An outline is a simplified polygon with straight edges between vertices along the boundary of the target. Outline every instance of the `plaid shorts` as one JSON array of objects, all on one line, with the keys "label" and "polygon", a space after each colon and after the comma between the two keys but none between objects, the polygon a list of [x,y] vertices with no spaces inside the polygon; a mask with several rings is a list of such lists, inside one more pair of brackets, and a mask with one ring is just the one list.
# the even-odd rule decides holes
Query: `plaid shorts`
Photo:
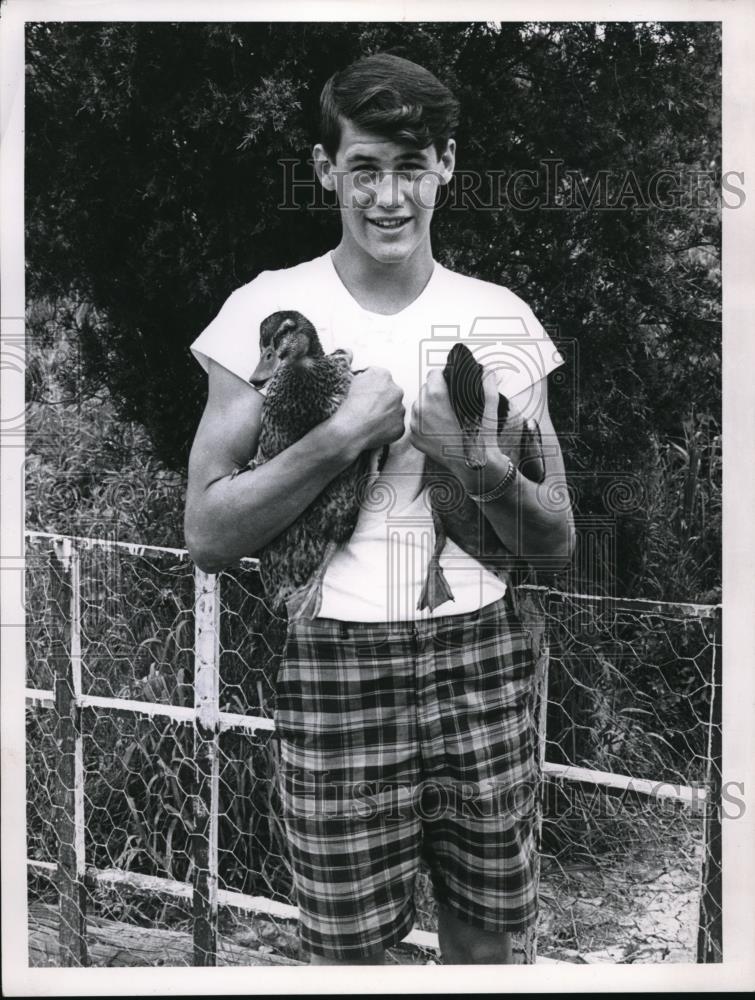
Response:
[{"label": "plaid shorts", "polygon": [[495,932],[523,930],[537,918],[537,848],[536,799],[539,774],[534,723],[535,665],[531,636],[504,598],[475,612],[412,622],[354,623],[322,618],[290,623],[278,680],[275,718],[281,753],[279,786],[300,915],[300,941],[311,954],[349,960],[398,943],[414,925],[414,884],[421,857],[428,865],[436,898],[464,922]]}]

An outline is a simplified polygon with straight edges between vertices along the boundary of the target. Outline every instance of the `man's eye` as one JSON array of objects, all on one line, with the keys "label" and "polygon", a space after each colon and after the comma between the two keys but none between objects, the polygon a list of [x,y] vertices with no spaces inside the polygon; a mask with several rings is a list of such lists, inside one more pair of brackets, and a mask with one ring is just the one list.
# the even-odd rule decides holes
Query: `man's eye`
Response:
[{"label": "man's eye", "polygon": [[401,167],[396,171],[402,178],[409,179],[413,179],[422,174],[425,170],[424,166],[417,164],[409,164]]},{"label": "man's eye", "polygon": [[362,182],[374,182],[378,181],[381,173],[378,169],[366,168],[361,168],[355,172],[355,180]]}]

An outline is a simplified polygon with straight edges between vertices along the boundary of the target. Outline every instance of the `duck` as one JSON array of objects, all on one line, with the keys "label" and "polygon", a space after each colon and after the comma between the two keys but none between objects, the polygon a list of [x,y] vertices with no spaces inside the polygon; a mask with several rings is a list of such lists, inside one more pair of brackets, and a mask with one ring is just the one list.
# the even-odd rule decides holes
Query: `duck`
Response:
[{"label": "duck", "polygon": [[[448,538],[506,583],[514,606],[516,602],[513,581],[522,564],[505,546],[475,501],[468,496],[460,480],[446,468],[425,456],[423,479],[432,514],[435,541],[424,583],[416,606],[418,611],[435,608],[455,598],[439,563]],[[449,351],[443,372],[452,408],[461,428],[461,442],[465,462],[469,468],[482,468],[485,463],[485,454],[481,438],[485,399],[482,367],[465,344],[457,342]],[[521,434],[517,432],[508,398],[499,392],[496,429],[498,445],[503,454],[503,436],[506,432],[506,453],[522,474],[540,484],[546,476],[540,431],[536,420],[529,418],[521,422]]]},{"label": "duck", "polygon": [[[334,414],[343,401],[357,372],[351,370],[352,356],[350,351],[339,349],[326,355],[315,327],[307,317],[295,310],[279,310],[266,317],[260,325],[260,360],[248,381],[257,388],[266,387],[256,452],[248,464],[234,472],[234,476],[266,463],[300,439],[318,424]],[[261,582],[267,602],[274,614],[287,615],[289,621],[316,618],[321,606],[323,578],[328,565],[339,548],[347,542],[355,529],[375,450],[363,451],[352,464],[338,474],[309,506],[283,531],[258,552]],[[378,452],[377,470],[381,471],[389,452],[385,444]]]}]

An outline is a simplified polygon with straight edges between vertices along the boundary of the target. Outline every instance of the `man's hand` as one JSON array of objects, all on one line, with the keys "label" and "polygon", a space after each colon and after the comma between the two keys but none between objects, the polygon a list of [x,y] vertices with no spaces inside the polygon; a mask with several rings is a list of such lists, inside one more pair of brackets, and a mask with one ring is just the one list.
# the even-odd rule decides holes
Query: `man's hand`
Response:
[{"label": "man's hand", "polygon": [[380,367],[370,367],[354,376],[348,392],[341,405],[330,420],[348,435],[357,437],[361,450],[369,450],[396,441],[403,436],[405,427],[405,409],[402,402],[403,391],[393,380],[388,370]]},{"label": "man's hand", "polygon": [[[442,371],[436,369],[430,373],[412,410],[410,421],[410,442],[429,457],[457,475],[467,491],[478,494],[487,492],[497,486],[508,471],[509,459],[518,465],[525,412],[537,415],[545,447],[545,481],[537,485],[519,474],[512,489],[493,502],[482,504],[481,509],[502,541],[512,553],[544,568],[555,570],[567,565],[574,547],[573,517],[565,486],[565,474],[560,447],[548,413],[546,378],[509,401],[509,415],[501,435],[497,436],[498,389],[494,369],[487,367],[483,373],[485,403],[481,439],[487,463],[481,470],[466,467],[462,445],[462,430],[452,408]],[[563,502],[555,502],[553,496],[564,496]]]},{"label": "man's hand", "polygon": [[241,477],[233,474],[254,455],[259,437],[264,397],[247,382],[210,360],[208,401],[191,450],[185,512],[186,546],[199,568],[214,574],[243,556],[253,555],[290,525],[340,471],[346,468],[367,448],[395,440],[404,433],[404,414],[400,391],[384,369],[371,369],[355,377],[346,400],[334,414],[288,448]]},{"label": "man's hand", "polygon": [[[463,461],[463,431],[452,408],[447,386],[441,370],[436,369],[430,372],[412,409],[410,424],[410,443],[437,463],[454,471]],[[492,451],[500,455],[505,445],[515,452],[521,431],[522,422],[518,414],[512,412],[500,441],[497,434],[498,406],[499,395],[495,370],[489,366],[483,369],[483,387],[485,395],[485,406],[478,440],[486,456]]]}]

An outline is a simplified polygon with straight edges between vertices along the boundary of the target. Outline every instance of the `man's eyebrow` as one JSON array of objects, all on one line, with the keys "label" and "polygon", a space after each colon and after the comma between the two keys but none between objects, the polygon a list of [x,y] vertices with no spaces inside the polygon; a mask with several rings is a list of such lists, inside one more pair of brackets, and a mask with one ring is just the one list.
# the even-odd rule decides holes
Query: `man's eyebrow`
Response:
[{"label": "man's eyebrow", "polygon": [[363,163],[374,164],[379,163],[379,158],[376,157],[367,153],[355,152],[356,153],[347,154],[344,159],[345,162],[351,164]]},{"label": "man's eyebrow", "polygon": [[[344,162],[351,165],[364,164],[380,164],[380,158],[367,152],[356,151],[348,154],[344,158]],[[393,157],[393,163],[409,160],[423,161],[423,156],[422,151],[412,149],[400,152]]]}]

